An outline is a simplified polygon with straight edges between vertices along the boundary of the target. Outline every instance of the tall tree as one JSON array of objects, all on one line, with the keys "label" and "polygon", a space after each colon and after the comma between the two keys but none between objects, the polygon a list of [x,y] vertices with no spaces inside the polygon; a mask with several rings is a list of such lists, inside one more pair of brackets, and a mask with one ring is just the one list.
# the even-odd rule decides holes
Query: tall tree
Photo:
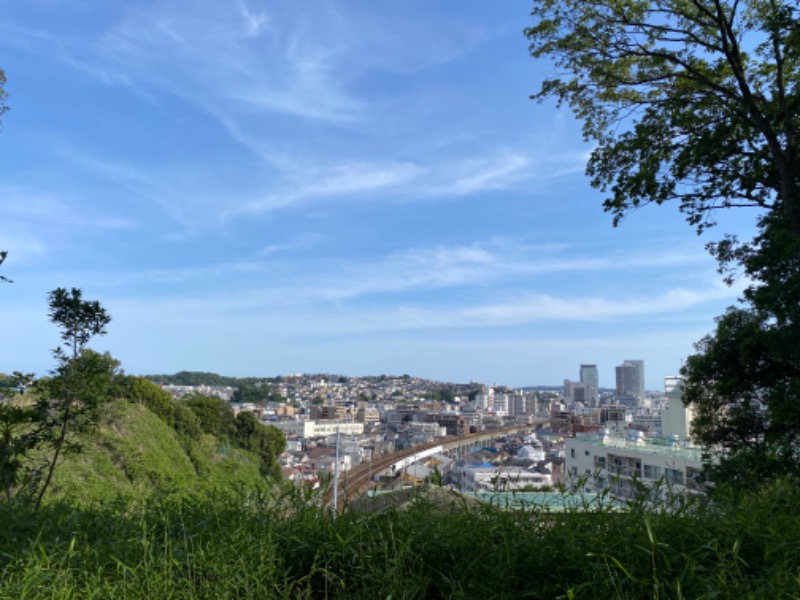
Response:
[{"label": "tall tree", "polygon": [[800,355],[796,340],[800,339],[800,167],[797,147],[800,124],[800,25],[797,2],[773,0],[534,0],[534,25],[526,30],[533,57],[551,59],[560,73],[544,81],[534,99],[554,98],[569,105],[583,124],[584,137],[596,144],[586,168],[594,186],[609,193],[603,204],[617,223],[630,211],[647,204],[675,203],[698,232],[713,224],[718,209],[754,207],[759,235],[743,243],[730,235],[710,246],[729,282],[740,273],[749,278],[743,304],[718,318],[716,330],[701,340],[682,371],[686,377],[685,401],[696,408],[695,433],[696,439],[723,456],[715,475],[738,485],[757,482],[761,477],[800,472]]},{"label": "tall tree", "polygon": [[525,30],[533,57],[550,57],[560,74],[544,81],[534,98],[541,100],[552,97],[568,104],[583,123],[584,138],[597,143],[586,168],[593,185],[610,194],[603,204],[617,223],[632,209],[650,203],[677,202],[690,223],[701,229],[713,223],[716,210],[734,207],[753,207],[782,212],[794,233],[800,236],[800,168],[797,145],[800,116],[800,25],[797,18],[797,3],[769,0],[533,0],[534,25]]},{"label": "tall tree", "polygon": [[49,294],[49,317],[61,330],[61,338],[67,349],[58,346],[53,352],[57,362],[52,378],[42,383],[39,387],[41,408],[47,417],[42,427],[42,434],[53,451],[34,505],[37,511],[52,480],[53,474],[63,451],[70,448],[68,436],[72,431],[93,427],[99,419],[98,409],[101,403],[108,398],[113,387],[119,364],[107,354],[100,354],[84,347],[96,335],[104,335],[111,317],[98,301],[84,300],[81,289],[73,288],[69,291],[58,287]]},{"label": "tall tree", "polygon": [[686,378],[684,401],[695,408],[694,435],[699,442],[709,448],[721,451],[723,461],[711,471],[716,480],[735,484],[739,489],[756,486],[766,479],[788,475],[800,476],[800,355],[800,238],[792,233],[781,216],[775,214],[763,221],[761,234],[750,244],[738,246],[730,253],[721,252],[721,259],[739,264],[753,284],[744,292],[746,304],[730,309],[717,320],[716,330],[696,344],[697,353],[688,358],[682,371]]}]

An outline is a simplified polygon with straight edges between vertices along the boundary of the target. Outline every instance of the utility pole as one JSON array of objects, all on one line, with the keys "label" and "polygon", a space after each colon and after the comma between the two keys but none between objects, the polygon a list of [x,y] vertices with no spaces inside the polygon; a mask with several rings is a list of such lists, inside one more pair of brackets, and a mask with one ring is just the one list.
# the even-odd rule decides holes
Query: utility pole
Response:
[{"label": "utility pole", "polygon": [[340,431],[338,426],[336,432],[335,459],[333,485],[333,518],[335,519],[338,513],[338,496],[339,474]]}]

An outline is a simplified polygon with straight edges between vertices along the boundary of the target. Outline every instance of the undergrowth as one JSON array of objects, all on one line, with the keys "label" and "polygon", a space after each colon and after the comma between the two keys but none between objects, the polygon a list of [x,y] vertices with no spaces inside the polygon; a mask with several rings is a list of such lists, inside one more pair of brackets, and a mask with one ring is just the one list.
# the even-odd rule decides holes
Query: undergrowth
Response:
[{"label": "undergrowth", "polygon": [[88,506],[53,502],[36,514],[21,507],[0,504],[0,598],[352,598],[375,599],[448,598],[475,599],[498,598],[788,598],[800,596],[800,491],[789,482],[779,482],[754,494],[713,500],[681,499],[657,506],[641,501],[630,502],[623,510],[597,507],[589,511],[574,507],[561,513],[542,510],[506,511],[489,506],[420,496],[404,507],[369,513],[347,510],[335,518],[304,493],[256,494],[206,492],[190,496],[166,496],[139,503],[127,499]]}]

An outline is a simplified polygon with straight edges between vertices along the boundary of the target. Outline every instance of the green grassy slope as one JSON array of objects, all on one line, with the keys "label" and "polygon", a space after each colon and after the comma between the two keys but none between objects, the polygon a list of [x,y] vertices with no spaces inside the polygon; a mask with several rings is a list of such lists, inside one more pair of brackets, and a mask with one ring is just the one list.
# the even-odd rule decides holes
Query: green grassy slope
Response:
[{"label": "green grassy slope", "polygon": [[108,404],[99,428],[94,432],[83,437],[81,453],[67,455],[57,469],[52,487],[48,494],[50,500],[66,499],[83,503],[106,502],[114,497],[139,498],[155,493],[197,491],[202,488],[262,488],[267,484],[259,471],[259,461],[255,455],[220,442],[212,435],[204,435],[198,440],[186,440],[148,409],[140,405],[120,401]]}]

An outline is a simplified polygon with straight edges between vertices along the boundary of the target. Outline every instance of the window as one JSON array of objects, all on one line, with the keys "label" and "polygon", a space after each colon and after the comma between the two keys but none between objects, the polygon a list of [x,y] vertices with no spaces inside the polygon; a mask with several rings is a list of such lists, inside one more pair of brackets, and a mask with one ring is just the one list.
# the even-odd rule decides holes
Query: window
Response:
[{"label": "window", "polygon": [[605,469],[606,467],[606,457],[602,456],[596,456],[594,459],[594,464],[595,468],[601,469]]},{"label": "window", "polygon": [[591,453],[587,450],[585,450],[585,456],[589,456],[590,454]]},{"label": "window", "polygon": [[575,450],[576,449],[572,448],[570,450],[570,456],[571,458],[575,458],[576,456]]},{"label": "window", "polygon": [[661,468],[657,466],[645,464],[644,467],[644,477],[647,479],[659,479],[661,476]]},{"label": "window", "polygon": [[678,469],[665,468],[665,477],[669,483],[684,485],[684,474],[682,470]]}]

